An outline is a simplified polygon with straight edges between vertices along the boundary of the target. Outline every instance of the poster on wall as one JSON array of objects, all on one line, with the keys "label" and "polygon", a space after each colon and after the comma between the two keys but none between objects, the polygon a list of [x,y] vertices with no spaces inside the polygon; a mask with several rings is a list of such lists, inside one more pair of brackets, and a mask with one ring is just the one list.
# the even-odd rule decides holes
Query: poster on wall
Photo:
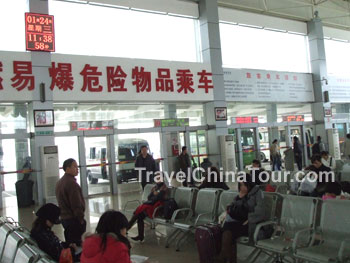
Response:
[{"label": "poster on wall", "polygon": [[215,107],[215,120],[218,121],[227,121],[227,108],[225,107]]},{"label": "poster on wall", "polygon": [[346,77],[328,76],[327,78],[328,82],[328,86],[327,84],[325,88],[328,90],[329,97],[329,101],[333,103],[349,103],[350,99],[350,78]]},{"label": "poster on wall", "polygon": [[226,97],[226,101],[265,102],[314,102],[314,95],[312,81],[312,75],[310,74],[285,72],[258,70],[248,69],[240,69],[224,68],[224,81]]},{"label": "poster on wall", "polygon": [[53,127],[54,125],[54,111],[52,110],[34,110],[34,126],[37,127]]},{"label": "poster on wall", "polygon": [[[91,102],[102,101],[111,102],[164,101],[193,101],[202,102],[213,100],[213,85],[211,69],[209,64],[185,62],[179,62],[152,60],[106,57],[51,54],[51,62],[46,68],[41,65],[36,67],[31,60],[31,54],[23,52],[0,52],[0,101],[31,101],[34,92],[43,79],[47,79],[45,86],[52,91],[54,101],[71,102]],[[35,78],[34,73],[41,71],[40,80]]]}]

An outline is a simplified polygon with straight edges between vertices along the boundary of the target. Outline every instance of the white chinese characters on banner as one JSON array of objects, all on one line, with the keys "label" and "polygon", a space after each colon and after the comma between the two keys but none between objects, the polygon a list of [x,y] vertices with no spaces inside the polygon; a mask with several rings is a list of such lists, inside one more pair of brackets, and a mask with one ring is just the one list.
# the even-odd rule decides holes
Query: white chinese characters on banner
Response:
[{"label": "white chinese characters on banner", "polygon": [[[48,86],[53,92],[53,101],[175,101],[211,101],[213,97],[213,86],[211,70],[209,66],[201,63],[189,63],[118,58],[65,55],[61,54],[52,54],[51,59],[52,61],[48,71],[51,82]],[[29,53],[14,53],[10,57],[8,52],[0,52],[0,87],[1,101],[16,101],[31,100],[32,96],[31,92],[38,86],[39,82],[33,75],[33,68]]]},{"label": "white chinese characters on banner", "polygon": [[224,81],[226,97],[226,101],[269,102],[314,102],[314,95],[311,74],[283,72],[245,69],[238,69],[224,68]]}]

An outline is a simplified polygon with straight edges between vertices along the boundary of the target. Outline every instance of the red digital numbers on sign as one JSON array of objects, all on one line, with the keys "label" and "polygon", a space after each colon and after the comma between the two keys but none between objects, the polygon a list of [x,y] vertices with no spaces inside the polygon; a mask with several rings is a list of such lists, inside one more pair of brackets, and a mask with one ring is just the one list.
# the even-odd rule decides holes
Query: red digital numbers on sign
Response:
[{"label": "red digital numbers on sign", "polygon": [[289,115],[287,116],[282,116],[283,121],[286,122],[298,121],[300,122],[305,120],[304,117],[304,115]]},{"label": "red digital numbers on sign", "polygon": [[54,17],[51,15],[39,14],[29,13],[25,13],[26,41],[26,51],[37,51],[54,52],[55,50],[54,24]]},{"label": "red digital numbers on sign", "polygon": [[256,116],[250,116],[248,117],[235,117],[236,122],[234,123],[239,124],[244,124],[259,123],[258,117]]}]

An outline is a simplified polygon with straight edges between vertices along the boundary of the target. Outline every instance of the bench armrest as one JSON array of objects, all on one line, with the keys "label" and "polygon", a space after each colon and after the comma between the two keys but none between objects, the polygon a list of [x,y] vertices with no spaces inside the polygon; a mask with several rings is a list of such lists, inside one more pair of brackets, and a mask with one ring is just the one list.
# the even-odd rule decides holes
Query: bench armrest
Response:
[{"label": "bench armrest", "polygon": [[[262,227],[270,225],[276,226],[277,224],[277,222],[273,221],[268,221],[264,222],[257,224],[254,234],[254,244],[256,244],[258,240],[258,235]],[[249,222],[248,223],[249,225]]]},{"label": "bench armrest", "polygon": [[156,214],[160,208],[163,208],[163,206],[159,206],[155,208],[152,216],[152,219],[154,219]]},{"label": "bench armrest", "polygon": [[309,240],[312,235],[313,235],[314,231],[315,230],[311,228],[308,228],[304,229],[297,231],[294,238],[292,246],[294,252],[295,251],[299,248],[304,247],[306,247],[310,244],[299,245],[301,237],[306,235],[306,233],[309,237]]},{"label": "bench armrest", "polygon": [[187,221],[192,217],[193,213],[192,209],[188,208],[181,208],[183,209],[179,209],[175,210],[170,221],[173,225],[177,216],[180,212],[188,212],[188,214],[186,218],[186,222]]},{"label": "bench armrest", "polygon": [[345,259],[344,253],[345,251],[349,251],[350,249],[350,239],[345,239],[347,240],[343,240],[340,247],[338,254],[338,258],[342,261],[340,262],[345,262],[346,258]]},{"label": "bench armrest", "polygon": [[129,200],[131,201],[127,201],[124,206],[123,211],[126,211],[127,206],[132,203],[138,203],[138,205],[141,205],[141,202],[138,200]]},{"label": "bench armrest", "polygon": [[211,212],[207,212],[207,213],[198,214],[197,218],[196,218],[194,226],[196,227],[198,225],[199,219],[203,216],[207,215],[211,215],[212,213]]}]

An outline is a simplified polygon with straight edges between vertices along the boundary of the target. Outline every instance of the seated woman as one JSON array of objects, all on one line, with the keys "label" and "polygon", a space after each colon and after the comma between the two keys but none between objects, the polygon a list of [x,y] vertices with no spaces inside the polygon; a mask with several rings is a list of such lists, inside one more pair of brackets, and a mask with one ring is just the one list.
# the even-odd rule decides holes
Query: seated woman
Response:
[{"label": "seated woman", "polygon": [[345,197],[343,196],[341,196],[342,191],[341,186],[338,182],[328,182],[325,187],[325,193],[322,197],[323,200],[336,199],[337,199],[338,196],[341,199],[345,199]]},{"label": "seated woman", "polygon": [[83,245],[81,257],[81,263],[131,263],[130,256],[130,244],[126,236],[128,221],[126,217],[120,212],[114,210],[110,210],[103,213],[96,228],[96,234],[85,234],[83,238]]},{"label": "seated woman", "polygon": [[252,237],[254,233],[256,225],[266,219],[266,216],[263,193],[258,186],[253,183],[249,175],[247,175],[244,182],[240,182],[238,186],[239,194],[234,200],[232,204],[227,209],[227,214],[223,228],[221,253],[217,262],[237,262],[237,248],[236,241],[239,237],[246,236]]},{"label": "seated woman", "polygon": [[221,178],[220,174],[217,168],[215,167],[210,167],[208,171],[208,173],[205,178],[201,185],[200,184],[199,189],[208,188],[220,188],[224,190],[229,190],[229,188],[223,180],[223,178]]},{"label": "seated woman", "polygon": [[148,201],[138,207],[135,211],[133,217],[129,220],[128,230],[130,230],[137,220],[138,232],[138,236],[130,238],[133,240],[143,242],[144,238],[144,220],[147,216],[152,219],[153,213],[155,209],[163,204],[163,202],[169,198],[169,190],[161,178],[157,180],[155,177],[156,185],[152,189],[148,197]]},{"label": "seated woman", "polygon": [[40,249],[46,253],[56,261],[60,259],[61,251],[65,248],[70,247],[73,257],[74,262],[79,262],[80,254],[75,256],[75,251],[77,250],[77,246],[74,244],[68,244],[59,240],[59,239],[51,229],[54,224],[60,224],[59,218],[60,214],[60,208],[54,204],[49,203],[42,206],[36,213],[37,218],[34,222],[32,227],[30,236],[36,241]]}]

